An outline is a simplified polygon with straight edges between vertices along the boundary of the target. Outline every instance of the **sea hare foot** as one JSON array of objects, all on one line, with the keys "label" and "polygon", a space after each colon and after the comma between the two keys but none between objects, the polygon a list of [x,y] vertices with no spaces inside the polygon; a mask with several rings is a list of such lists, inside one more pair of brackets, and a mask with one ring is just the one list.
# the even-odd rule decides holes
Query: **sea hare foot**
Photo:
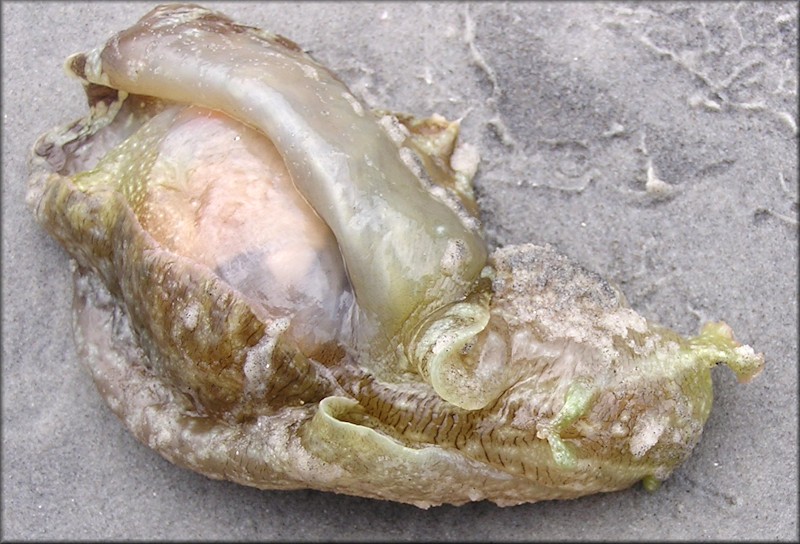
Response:
[{"label": "sea hare foot", "polygon": [[218,13],[191,4],[158,7],[95,50],[68,58],[67,69],[83,83],[91,109],[86,117],[43,135],[33,149],[28,199],[37,219],[75,260],[75,332],[78,348],[106,402],[139,439],[173,462],[210,476],[268,489],[311,488],[428,506],[487,499],[505,505],[622,489],[643,479],[649,488],[670,475],[698,441],[712,402],[711,367],[724,362],[745,382],[761,371],[764,357],[737,343],[725,323],[706,324],[698,336],[686,339],[637,315],[611,285],[547,248],[528,244],[486,251],[470,182],[476,166],[469,148],[458,142],[458,124],[436,116],[426,119],[369,111],[334,75],[285,38],[235,23]]}]

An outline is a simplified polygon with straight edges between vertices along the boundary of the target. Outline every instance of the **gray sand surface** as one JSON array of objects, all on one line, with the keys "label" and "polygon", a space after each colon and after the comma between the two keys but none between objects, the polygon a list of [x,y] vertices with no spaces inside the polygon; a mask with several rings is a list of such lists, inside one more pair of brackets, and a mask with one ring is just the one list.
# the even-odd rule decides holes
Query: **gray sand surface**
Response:
[{"label": "gray sand surface", "polygon": [[437,112],[451,118],[464,117],[462,137],[478,146],[483,158],[476,183],[489,239],[494,244],[548,242],[578,262],[618,283],[640,314],[689,335],[704,321],[723,319],[732,326],[738,338],[766,355],[767,368],[753,383],[740,386],[727,368],[715,369],[715,407],[694,455],[654,494],[640,488],[564,502],[546,502],[502,509],[486,502],[424,511],[410,506],[313,491],[269,492],[212,480],[172,465],[134,439],[103,403],[75,354],[71,331],[71,281],[68,256],[35,222],[25,203],[28,151],[40,133],[86,113],[81,85],[65,76],[60,66],[68,54],[94,47],[147,12],[156,3],[48,2],[3,2],[2,365],[2,539],[289,539],[294,540],[797,539],[798,184],[797,179],[797,3],[475,3],[208,3],[243,23],[269,28],[298,42],[334,71],[372,106],[424,115]]}]

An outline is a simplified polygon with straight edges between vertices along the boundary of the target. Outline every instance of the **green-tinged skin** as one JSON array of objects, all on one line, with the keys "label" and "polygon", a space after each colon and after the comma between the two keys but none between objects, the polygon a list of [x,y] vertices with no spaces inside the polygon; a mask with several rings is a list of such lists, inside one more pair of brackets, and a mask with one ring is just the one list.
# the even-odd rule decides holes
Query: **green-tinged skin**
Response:
[{"label": "green-tinged skin", "polygon": [[[526,244],[486,252],[470,183],[475,167],[464,164],[457,123],[368,111],[336,77],[284,38],[236,24],[220,14],[190,4],[160,7],[95,51],[70,57],[66,67],[84,83],[91,110],[86,118],[43,135],[33,149],[29,201],[38,219],[76,261],[74,327],[79,350],[106,401],[138,438],[175,463],[210,476],[268,489],[312,488],[427,506],[487,499],[505,505],[623,489],[639,481],[652,490],[686,459],[699,439],[712,405],[711,367],[724,362],[744,383],[760,372],[764,357],[737,343],[725,323],[706,324],[698,336],[686,339],[637,315],[611,285],[548,248]],[[240,175],[239,163],[206,175],[202,203],[226,221],[219,228],[253,233],[229,243],[197,235],[188,243],[182,233],[201,226],[181,215],[187,175],[175,165],[200,153],[225,155],[214,142],[236,141],[242,153],[276,148],[282,174],[269,198],[285,198],[288,204],[253,203],[251,197],[234,198],[238,212],[225,214],[226,193],[252,190],[256,180],[235,187],[225,176]],[[236,263],[267,251],[271,263],[302,263],[303,278],[227,280]],[[194,127],[202,127],[197,144],[174,144]],[[293,210],[288,231],[270,205]],[[283,264],[263,268],[282,278]],[[202,244],[221,243],[209,258]],[[300,291],[281,292],[279,280]],[[292,247],[307,239],[314,249]],[[264,213],[245,216],[249,205]]]}]

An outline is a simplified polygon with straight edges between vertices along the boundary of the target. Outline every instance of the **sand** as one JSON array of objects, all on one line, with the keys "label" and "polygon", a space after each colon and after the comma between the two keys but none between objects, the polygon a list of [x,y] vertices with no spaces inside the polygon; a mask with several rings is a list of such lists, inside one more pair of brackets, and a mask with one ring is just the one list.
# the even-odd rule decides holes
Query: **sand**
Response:
[{"label": "sand", "polygon": [[640,488],[564,502],[546,502],[503,509],[486,502],[424,511],[410,506],[311,491],[269,492],[212,480],[174,466],[135,440],[102,402],[76,356],[71,333],[71,276],[68,256],[35,222],[25,202],[28,151],[40,133],[85,114],[81,87],[60,69],[67,54],[89,49],[135,21],[156,3],[3,3],[2,364],[2,535],[4,539],[412,540],[797,539],[797,364],[798,354],[797,3],[736,4],[502,3],[208,3],[246,24],[269,28],[294,40],[335,71],[372,107],[463,119],[462,137],[479,148],[482,160],[476,183],[488,238],[493,245],[524,242],[549,243],[578,262],[618,283],[639,313],[686,334],[694,334],[704,321],[724,319],[741,339],[766,355],[767,368],[752,384],[740,385],[726,368],[715,369],[715,407],[694,455],[654,494]]}]

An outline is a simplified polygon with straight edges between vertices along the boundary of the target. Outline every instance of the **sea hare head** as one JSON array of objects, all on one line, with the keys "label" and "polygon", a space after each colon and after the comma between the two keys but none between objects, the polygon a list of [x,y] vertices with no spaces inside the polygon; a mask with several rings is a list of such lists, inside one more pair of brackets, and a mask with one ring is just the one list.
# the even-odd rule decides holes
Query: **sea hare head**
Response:
[{"label": "sea hare head", "polygon": [[649,486],[667,477],[697,443],[711,407],[711,367],[723,361],[745,381],[759,372],[764,358],[736,342],[726,324],[710,324],[689,340],[646,321],[607,283],[544,246],[508,246],[487,255],[470,183],[475,170],[474,152],[458,142],[458,125],[437,116],[427,119],[369,111],[340,81],[288,39],[230,21],[225,16],[193,5],[160,6],[97,49],[68,58],[67,69],[84,84],[91,111],[85,118],[41,136],[32,153],[29,201],[39,221],[75,259],[75,330],[78,347],[105,399],[137,437],[174,462],[211,476],[273,490],[306,487],[426,505],[488,499],[506,505],[620,489],[643,479]]}]

